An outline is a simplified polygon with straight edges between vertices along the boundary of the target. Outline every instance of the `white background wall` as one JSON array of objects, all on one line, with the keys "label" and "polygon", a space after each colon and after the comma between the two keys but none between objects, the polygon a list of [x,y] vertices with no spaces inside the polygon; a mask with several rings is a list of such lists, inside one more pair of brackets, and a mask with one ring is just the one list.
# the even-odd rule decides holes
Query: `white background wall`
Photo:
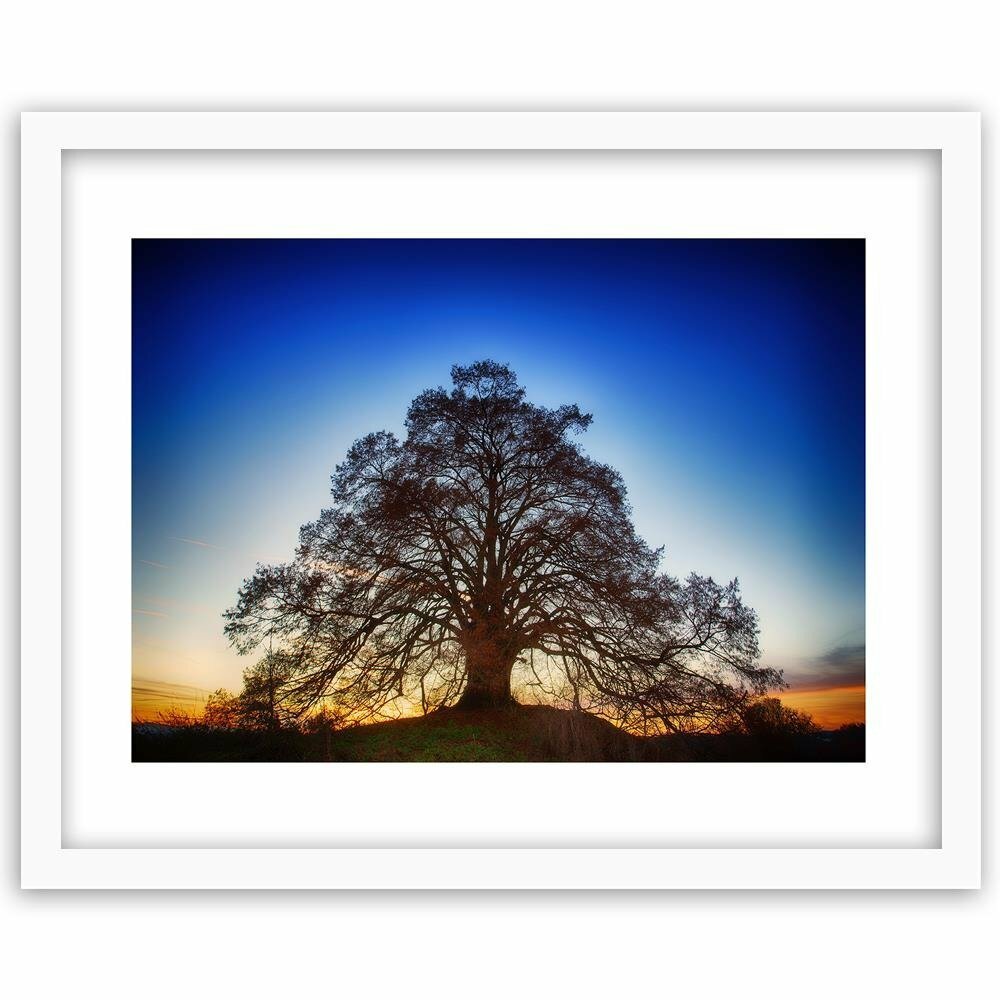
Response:
[{"label": "white background wall", "polygon": [[[988,3],[784,2],[585,3],[510,0],[481,11],[469,1],[224,3],[22,2],[6,9],[0,34],[0,126],[3,130],[0,265],[4,325],[3,467],[12,470],[17,460],[18,112],[23,109],[323,109],[340,108],[977,109],[984,112],[987,340],[993,331],[992,290],[997,285],[994,135],[1000,113],[995,44]],[[0,563],[4,568],[0,631],[8,640],[2,787],[6,821],[0,828],[0,943],[4,984],[14,996],[275,996],[302,992],[487,996],[729,995],[778,997],[979,996],[995,988],[998,896],[994,875],[996,743],[987,724],[986,887],[981,893],[427,895],[23,893],[17,888],[16,478],[5,479]],[[987,681],[985,717],[998,718],[997,685]],[[988,452],[987,507],[995,494],[995,447]],[[987,434],[996,442],[996,407],[987,406]],[[998,611],[988,571],[986,618]],[[995,377],[998,352],[987,345],[987,369]],[[996,535],[988,529],[988,552],[995,556]]]}]

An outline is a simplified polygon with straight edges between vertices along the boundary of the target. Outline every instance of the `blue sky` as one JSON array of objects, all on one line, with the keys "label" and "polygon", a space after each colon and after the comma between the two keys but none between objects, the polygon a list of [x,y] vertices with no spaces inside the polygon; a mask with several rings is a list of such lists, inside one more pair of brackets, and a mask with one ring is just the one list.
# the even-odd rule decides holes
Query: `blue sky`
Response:
[{"label": "blue sky", "polygon": [[133,538],[134,676],[139,680],[197,688],[236,687],[245,662],[226,647],[220,616],[256,563],[290,558],[300,524],[315,517],[327,499],[330,473],[356,437],[382,427],[401,432],[408,402],[425,387],[447,384],[450,365],[489,357],[516,369],[532,400],[551,405],[574,401],[595,417],[581,443],[591,455],[620,469],[628,486],[639,532],[654,546],[665,545],[664,570],[740,577],[746,599],[760,612],[764,656],[799,685],[860,677],[864,665],[864,243],[854,240],[138,240],[133,242]]}]

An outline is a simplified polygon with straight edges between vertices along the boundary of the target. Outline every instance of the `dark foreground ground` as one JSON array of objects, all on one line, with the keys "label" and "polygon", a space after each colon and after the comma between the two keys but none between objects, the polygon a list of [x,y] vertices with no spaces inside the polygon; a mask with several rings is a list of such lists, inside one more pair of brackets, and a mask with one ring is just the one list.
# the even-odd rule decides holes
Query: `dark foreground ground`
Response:
[{"label": "dark foreground ground", "polygon": [[143,724],[132,726],[132,761],[194,761],[454,762],[763,761],[864,761],[864,728],[791,737],[757,737],[741,735],[641,738],[628,735],[605,721],[586,714],[539,706],[517,706],[510,709],[487,711],[441,710],[425,716],[331,732],[306,735],[293,731],[274,734]]}]

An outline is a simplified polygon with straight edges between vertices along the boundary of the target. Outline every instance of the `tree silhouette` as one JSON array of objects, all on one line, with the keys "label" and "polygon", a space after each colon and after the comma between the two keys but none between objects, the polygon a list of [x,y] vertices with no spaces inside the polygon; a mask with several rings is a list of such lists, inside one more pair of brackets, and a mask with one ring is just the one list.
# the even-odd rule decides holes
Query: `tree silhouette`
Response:
[{"label": "tree silhouette", "polygon": [[283,643],[298,699],[331,698],[356,719],[379,714],[402,698],[428,709],[447,704],[490,708],[511,704],[514,666],[539,656],[564,675],[575,705],[642,733],[703,727],[781,681],[778,672],[759,665],[757,614],[742,603],[737,580],[724,585],[693,573],[684,582],[658,571],[661,555],[636,535],[621,475],[584,454],[571,437],[586,430],[593,419],[573,404],[551,409],[529,403],[512,370],[491,360],[452,368],[453,389],[427,389],[409,405],[405,441],[383,430],[358,440],[332,476],[332,506],[302,528],[296,558],[286,565],[258,566],[225,616],[227,637],[243,653],[268,640]]},{"label": "tree silhouette", "polygon": [[750,735],[767,739],[813,735],[819,731],[819,727],[808,713],[783,705],[779,698],[765,697],[751,702],[741,712],[742,731]]},{"label": "tree silhouette", "polygon": [[[204,725],[218,729],[241,729],[272,732],[299,727],[315,700],[301,695],[298,683],[298,658],[285,651],[269,649],[261,659],[246,668],[242,675],[243,687],[237,696],[222,688],[211,693],[206,701],[201,720]],[[331,713],[320,711],[324,720],[332,718]]]},{"label": "tree silhouette", "polygon": [[238,699],[240,724],[247,728],[272,732],[295,726],[307,707],[297,695],[296,675],[297,659],[287,652],[269,650],[262,659],[243,672],[243,688]]}]

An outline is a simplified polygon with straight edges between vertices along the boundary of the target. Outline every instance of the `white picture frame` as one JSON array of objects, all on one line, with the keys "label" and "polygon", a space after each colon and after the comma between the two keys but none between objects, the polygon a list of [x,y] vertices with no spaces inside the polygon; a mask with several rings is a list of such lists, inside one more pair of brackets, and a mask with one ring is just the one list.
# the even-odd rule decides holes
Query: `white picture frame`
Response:
[{"label": "white picture frame", "polygon": [[[22,762],[22,885],[28,888],[379,888],[504,889],[968,888],[980,885],[980,596],[980,127],[977,113],[380,112],[281,113],[38,113],[22,115]],[[67,152],[124,151],[587,151],[933,151],[940,155],[941,452],[940,515],[940,807],[934,844],[819,846],[559,846],[436,845],[402,846],[153,846],[114,839],[97,846],[82,846],[66,836],[65,818],[75,790],[67,785],[66,699],[80,696],[63,666],[64,642],[60,624],[65,551],[61,528],[75,499],[63,496],[64,420],[61,360],[72,318],[66,315],[62,284],[67,241],[63,200]],[[933,447],[934,442],[910,441],[916,447]]]}]

